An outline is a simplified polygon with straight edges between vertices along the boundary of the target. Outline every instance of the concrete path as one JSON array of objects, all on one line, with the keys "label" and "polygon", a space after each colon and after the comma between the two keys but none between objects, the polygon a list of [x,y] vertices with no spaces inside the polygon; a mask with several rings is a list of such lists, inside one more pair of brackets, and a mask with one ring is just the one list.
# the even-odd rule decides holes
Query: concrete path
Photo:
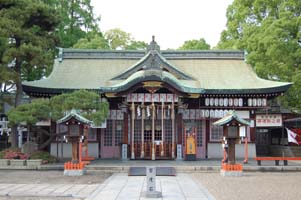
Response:
[{"label": "concrete path", "polygon": [[[146,185],[145,176],[129,176],[125,173],[116,173],[109,178],[92,193],[86,200],[102,200],[100,199],[109,200],[148,200],[151,198],[144,198],[140,196],[141,192],[146,190]],[[192,179],[189,174],[183,174],[181,173],[176,176],[156,176],[156,190],[162,192],[162,198],[157,198],[155,199],[168,200],[213,200],[214,198],[207,190],[207,189],[201,186]]]},{"label": "concrete path", "polygon": [[20,197],[55,197],[69,197],[73,199],[74,198],[83,199],[87,197],[101,185],[102,184],[0,184],[0,199],[2,197],[1,196]]}]

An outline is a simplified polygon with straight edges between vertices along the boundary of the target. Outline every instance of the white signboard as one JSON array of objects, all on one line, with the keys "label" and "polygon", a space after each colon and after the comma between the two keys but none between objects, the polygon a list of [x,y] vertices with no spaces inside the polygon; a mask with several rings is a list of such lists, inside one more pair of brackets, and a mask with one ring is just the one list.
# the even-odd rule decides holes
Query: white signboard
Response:
[{"label": "white signboard", "polygon": [[182,145],[181,144],[177,144],[177,160],[182,160]]},{"label": "white signboard", "polygon": [[133,94],[128,94],[126,100],[127,98],[127,102],[178,102],[179,98],[176,94],[162,94],[140,93],[131,93]]},{"label": "white signboard", "polygon": [[282,115],[280,114],[263,114],[261,115],[256,115],[256,127],[278,127],[282,126]]}]

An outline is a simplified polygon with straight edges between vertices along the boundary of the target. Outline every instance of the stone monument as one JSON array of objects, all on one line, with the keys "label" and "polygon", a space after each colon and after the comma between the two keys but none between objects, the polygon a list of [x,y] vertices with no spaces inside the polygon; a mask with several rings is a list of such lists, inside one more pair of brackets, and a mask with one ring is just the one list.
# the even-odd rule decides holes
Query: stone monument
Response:
[{"label": "stone monument", "polygon": [[162,192],[158,191],[156,191],[156,167],[146,167],[146,181],[147,185],[146,192],[142,192],[142,196],[148,198],[161,198],[162,196]]}]

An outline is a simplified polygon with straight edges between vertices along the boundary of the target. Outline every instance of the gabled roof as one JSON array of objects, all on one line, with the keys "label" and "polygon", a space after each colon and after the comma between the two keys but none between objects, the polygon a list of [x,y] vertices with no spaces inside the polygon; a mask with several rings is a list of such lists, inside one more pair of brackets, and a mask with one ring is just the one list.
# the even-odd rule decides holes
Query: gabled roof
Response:
[{"label": "gabled roof", "polygon": [[127,90],[136,84],[141,82],[150,81],[156,81],[165,82],[179,91],[186,93],[197,93],[199,94],[204,93],[204,89],[188,85],[180,81],[172,74],[168,72],[158,69],[150,69],[148,70],[144,70],[138,71],[134,73],[126,79],[122,81],[111,86],[101,87],[100,86],[100,91],[106,93],[119,92]]},{"label": "gabled roof", "polygon": [[157,50],[151,50],[142,58],[136,63],[125,71],[112,78],[112,80],[125,79],[126,79],[131,75],[140,70],[156,69],[161,70],[165,70],[173,74],[175,74],[173,75],[179,79],[188,80],[194,79],[178,69],[173,65],[166,60]]},{"label": "gabled roof", "polygon": [[242,125],[249,126],[250,126],[250,122],[247,121],[239,117],[235,111],[233,110],[234,111],[229,111],[227,115],[224,117],[213,123],[213,125],[222,126],[228,125],[232,123],[233,121],[237,122]]},{"label": "gabled roof", "polygon": [[58,120],[57,119],[57,124],[60,124],[65,123],[72,119],[73,118],[80,122],[84,124],[92,124],[93,122],[80,115],[75,109],[72,109],[69,113],[62,118]]}]

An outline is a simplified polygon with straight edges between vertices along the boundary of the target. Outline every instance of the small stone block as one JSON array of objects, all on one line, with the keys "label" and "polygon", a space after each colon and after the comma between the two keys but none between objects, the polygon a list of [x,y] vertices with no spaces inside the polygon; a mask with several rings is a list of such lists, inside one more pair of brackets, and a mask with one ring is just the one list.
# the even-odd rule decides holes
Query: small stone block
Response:
[{"label": "small stone block", "polygon": [[243,172],[241,171],[231,171],[221,170],[220,172],[221,176],[226,177],[238,177],[243,176]]},{"label": "small stone block", "polygon": [[142,197],[149,198],[162,198],[162,192],[156,191],[152,191],[154,192],[142,192],[141,195]]},{"label": "small stone block", "polygon": [[86,170],[84,169],[80,170],[64,170],[64,176],[81,176],[86,174]]}]

